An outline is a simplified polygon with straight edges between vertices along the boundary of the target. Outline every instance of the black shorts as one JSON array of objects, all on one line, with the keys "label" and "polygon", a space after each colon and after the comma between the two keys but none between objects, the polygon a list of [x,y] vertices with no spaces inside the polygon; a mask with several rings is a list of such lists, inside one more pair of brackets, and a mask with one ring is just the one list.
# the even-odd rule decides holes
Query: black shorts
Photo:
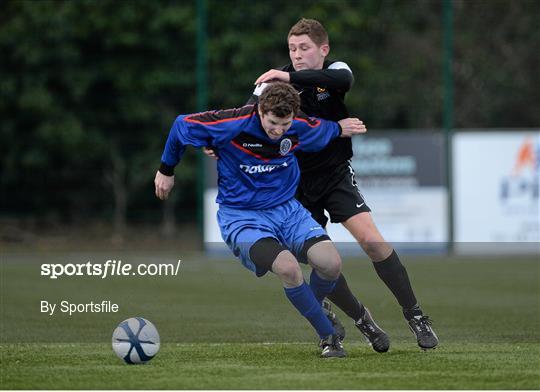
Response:
[{"label": "black shorts", "polygon": [[314,219],[320,224],[325,227],[328,222],[328,218],[324,215],[324,210],[328,211],[332,223],[340,223],[361,212],[370,212],[371,210],[366,204],[364,198],[359,189],[355,178],[355,174],[350,162],[346,162],[325,173],[317,173],[317,175],[302,176],[297,190],[296,197],[306,209],[310,211]]}]

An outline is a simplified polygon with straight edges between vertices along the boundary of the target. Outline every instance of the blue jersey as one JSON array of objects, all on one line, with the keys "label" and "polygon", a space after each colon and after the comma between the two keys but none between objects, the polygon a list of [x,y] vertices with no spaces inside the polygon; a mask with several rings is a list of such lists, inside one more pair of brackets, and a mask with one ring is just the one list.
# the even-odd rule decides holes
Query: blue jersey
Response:
[{"label": "blue jersey", "polygon": [[246,209],[267,209],[283,203],[293,198],[299,181],[300,173],[294,151],[303,151],[313,152],[323,149],[331,140],[340,135],[341,129],[337,123],[314,118],[302,117],[295,117],[291,127],[279,140],[273,140],[268,137],[262,126],[256,105],[248,105],[237,109],[221,110],[178,116],[173,124],[168,137],[162,157],[162,164],[171,167],[176,166],[181,159],[187,145],[198,147],[212,146],[217,150],[218,190],[217,203],[233,208]]}]

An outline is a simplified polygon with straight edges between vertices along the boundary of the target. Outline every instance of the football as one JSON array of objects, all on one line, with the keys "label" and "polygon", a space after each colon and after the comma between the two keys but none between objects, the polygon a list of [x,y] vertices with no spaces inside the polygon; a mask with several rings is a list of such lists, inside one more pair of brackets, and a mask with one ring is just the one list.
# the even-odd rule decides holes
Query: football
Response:
[{"label": "football", "polygon": [[151,360],[157,353],[160,347],[160,338],[156,327],[149,321],[140,317],[134,317],[123,321],[117,326],[113,333],[112,340],[112,347],[117,356],[125,362],[129,364],[142,364]]}]

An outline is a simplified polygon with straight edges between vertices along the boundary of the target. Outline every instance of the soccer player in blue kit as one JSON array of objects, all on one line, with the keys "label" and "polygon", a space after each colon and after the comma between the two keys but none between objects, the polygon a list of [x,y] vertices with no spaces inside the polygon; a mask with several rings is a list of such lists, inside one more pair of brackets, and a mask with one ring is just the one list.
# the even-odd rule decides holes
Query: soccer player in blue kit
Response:
[{"label": "soccer player in blue kit", "polygon": [[[218,177],[218,221],[223,239],[245,267],[260,276],[271,270],[281,281],[287,298],[311,324],[320,336],[321,357],[342,357],[346,355],[341,342],[332,324],[324,313],[321,304],[325,296],[332,291],[341,271],[340,256],[324,230],[294,197],[300,177],[300,172],[294,151],[319,151],[336,137],[348,137],[366,132],[364,124],[358,118],[347,118],[334,122],[299,115],[300,99],[296,90],[287,83],[277,82],[269,85],[261,95],[258,103],[235,109],[221,110],[178,116],[170,131],[155,179],[155,190],[157,198],[166,199],[174,184],[174,168],[180,160],[188,144],[197,147],[213,146],[221,158],[217,161]],[[304,280],[299,261],[308,263],[312,268],[309,286]]]}]

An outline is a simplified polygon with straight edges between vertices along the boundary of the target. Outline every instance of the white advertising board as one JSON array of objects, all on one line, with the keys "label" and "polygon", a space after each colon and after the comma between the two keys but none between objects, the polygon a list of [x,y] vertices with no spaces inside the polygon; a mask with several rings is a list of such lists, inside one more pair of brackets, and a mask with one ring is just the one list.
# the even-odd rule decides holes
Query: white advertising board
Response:
[{"label": "white advertising board", "polygon": [[[445,247],[448,239],[447,228],[447,195],[445,189],[437,187],[406,189],[377,189],[369,188],[365,189],[361,187],[366,202],[372,210],[372,216],[380,232],[387,241],[405,246],[412,243],[438,243]],[[326,227],[330,237],[336,242],[356,242],[351,234],[340,224],[331,223]]]},{"label": "white advertising board", "polygon": [[464,132],[453,135],[453,172],[455,232],[455,243],[507,243],[508,248],[519,248],[531,250],[539,249],[540,237],[540,201],[539,197],[540,159],[540,132]]},{"label": "white advertising board", "polygon": [[[398,248],[429,249],[445,249],[448,238],[447,190],[444,177],[445,171],[444,140],[441,134],[413,132],[395,132],[381,134],[377,136],[361,136],[353,139],[354,158],[350,161],[356,173],[360,189],[372,211],[373,218],[384,237]],[[216,218],[217,206],[215,202],[216,190],[215,163],[207,165],[207,186],[204,196],[204,222],[205,248],[210,251],[224,248]],[[353,237],[339,224],[328,224],[327,229],[329,234],[341,250],[346,250],[349,243],[351,251],[358,252],[360,248],[356,245]]]}]

